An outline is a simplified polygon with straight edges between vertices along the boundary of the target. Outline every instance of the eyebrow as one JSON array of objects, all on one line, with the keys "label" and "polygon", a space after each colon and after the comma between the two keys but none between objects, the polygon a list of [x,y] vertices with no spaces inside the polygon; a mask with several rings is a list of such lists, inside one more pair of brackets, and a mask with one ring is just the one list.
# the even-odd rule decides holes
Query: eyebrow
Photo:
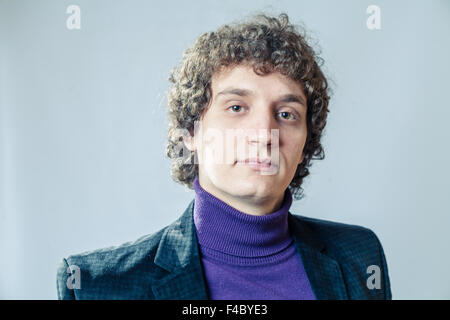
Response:
[{"label": "eyebrow", "polygon": [[[243,96],[243,97],[255,95],[253,91],[245,89],[231,87],[224,90],[216,94],[216,98],[221,95],[234,95]],[[279,102],[287,103],[291,103],[292,102],[300,104],[304,106],[306,106],[305,100],[304,100],[302,96],[294,94],[285,94],[280,97]]]},{"label": "eyebrow", "polygon": [[300,104],[304,106],[306,106],[306,104],[304,100],[300,95],[292,94],[286,94],[281,97],[280,102],[288,103],[291,102],[295,102]]}]

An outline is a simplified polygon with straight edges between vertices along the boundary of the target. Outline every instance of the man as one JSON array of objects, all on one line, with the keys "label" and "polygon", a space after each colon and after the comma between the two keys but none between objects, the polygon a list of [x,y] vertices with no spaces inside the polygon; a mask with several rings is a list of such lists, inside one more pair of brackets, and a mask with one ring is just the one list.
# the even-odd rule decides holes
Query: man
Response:
[{"label": "man", "polygon": [[[180,67],[173,69],[170,79],[172,83],[168,101],[170,123],[167,156],[172,159],[172,175],[174,180],[195,190],[195,197],[177,221],[153,234],[119,246],[71,256],[63,260],[58,270],[57,285],[59,299],[217,299],[391,299],[390,281],[383,249],[376,235],[367,228],[293,215],[289,211],[293,198],[300,199],[302,195],[301,183],[308,174],[312,159],[323,159],[323,151],[320,140],[326,122],[329,98],[327,81],[319,66],[319,59],[300,32],[290,23],[287,14],[276,17],[258,15],[246,22],[223,26],[216,31],[201,35],[192,47],[186,50]],[[80,287],[73,286],[74,274],[79,275]]]}]

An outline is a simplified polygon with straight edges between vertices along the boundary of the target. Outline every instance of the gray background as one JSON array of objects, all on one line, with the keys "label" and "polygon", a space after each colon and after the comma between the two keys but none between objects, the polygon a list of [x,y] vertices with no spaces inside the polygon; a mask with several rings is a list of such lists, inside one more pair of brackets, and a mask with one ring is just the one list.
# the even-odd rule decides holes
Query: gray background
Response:
[{"label": "gray background", "polygon": [[[154,1],[11,1],[0,1],[0,299],[56,299],[56,268],[61,258],[70,254],[123,243],[156,231],[175,220],[183,211],[195,194],[170,179],[169,161],[164,154],[167,123],[165,107],[169,70],[179,62],[182,52],[202,33],[260,10],[270,13],[287,12],[294,23],[304,22],[322,50],[326,71],[334,91],[325,138],[326,159],[313,165],[311,175],[304,184],[306,197],[292,205],[291,213],[361,225],[373,229],[383,244],[388,263],[394,299],[450,299],[449,171],[448,122],[450,111],[448,100],[450,65],[450,1]],[[81,30],[68,30],[66,7],[75,3],[81,7]],[[381,7],[381,30],[368,30],[366,9],[371,3]]]}]

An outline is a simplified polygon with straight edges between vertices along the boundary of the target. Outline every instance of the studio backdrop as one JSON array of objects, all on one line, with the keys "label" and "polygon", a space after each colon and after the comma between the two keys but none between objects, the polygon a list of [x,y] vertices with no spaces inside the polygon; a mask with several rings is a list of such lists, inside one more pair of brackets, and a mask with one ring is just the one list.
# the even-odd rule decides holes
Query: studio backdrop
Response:
[{"label": "studio backdrop", "polygon": [[0,0],[0,299],[56,299],[56,269],[63,256],[119,244],[159,230],[179,217],[194,196],[194,192],[173,181],[170,175],[170,160],[165,156],[168,122],[166,108],[169,71],[179,63],[183,52],[200,34],[260,12],[271,14],[288,13],[291,22],[305,27],[316,50],[324,60],[323,68],[332,89],[329,117],[324,137],[325,159],[314,162],[303,186],[305,197],[293,203],[290,211],[295,214],[369,227],[377,234],[385,251],[394,299],[450,299],[450,209],[449,134],[450,105],[448,96],[450,68],[450,1],[386,1],[382,0],[260,1],[152,1],[60,0],[46,1]]}]

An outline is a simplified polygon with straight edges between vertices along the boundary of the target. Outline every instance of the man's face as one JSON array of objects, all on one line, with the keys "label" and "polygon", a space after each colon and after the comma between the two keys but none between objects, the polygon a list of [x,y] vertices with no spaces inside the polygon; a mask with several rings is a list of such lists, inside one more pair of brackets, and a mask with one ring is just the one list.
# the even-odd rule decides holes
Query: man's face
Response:
[{"label": "man's face", "polygon": [[[196,132],[194,145],[199,157],[199,182],[205,190],[222,199],[239,198],[256,203],[280,198],[292,180],[298,165],[303,159],[303,149],[307,135],[306,112],[306,98],[300,85],[289,78],[277,72],[262,76],[256,74],[249,65],[240,65],[215,73],[211,81],[212,94],[210,104],[203,115],[200,125],[202,137]],[[272,168],[266,168],[240,162],[249,158],[272,159]],[[231,141],[227,136],[227,132],[237,134]],[[223,154],[222,162],[217,159],[217,154]]]}]

